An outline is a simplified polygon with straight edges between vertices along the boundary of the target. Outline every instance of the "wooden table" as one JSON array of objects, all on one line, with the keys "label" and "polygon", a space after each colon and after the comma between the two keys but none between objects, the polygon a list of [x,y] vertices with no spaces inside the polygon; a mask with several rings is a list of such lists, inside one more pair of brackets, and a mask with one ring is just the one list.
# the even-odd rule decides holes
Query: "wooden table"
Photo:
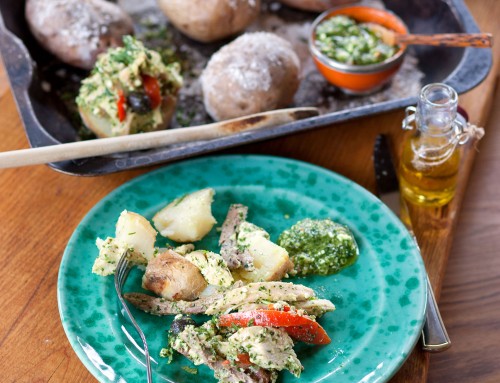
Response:
[{"label": "wooden table", "polygon": [[[0,170],[0,230],[2,267],[0,273],[0,382],[92,382],[96,381],[78,359],[68,343],[59,319],[56,293],[58,268],[62,254],[71,233],[89,209],[105,195],[128,180],[151,169],[136,170],[95,178],[77,178],[57,173],[44,166]],[[479,146],[481,150],[474,167],[475,150],[467,150],[461,174],[461,188],[449,209],[412,212],[417,224],[416,231],[436,294],[441,296],[441,310],[454,346],[447,352],[430,357],[417,348],[391,382],[420,383],[427,382],[500,382],[500,325],[500,285],[498,281],[500,259],[497,255],[500,242],[497,235],[500,224],[498,193],[500,179],[497,167],[500,163],[500,92],[496,93],[492,115],[486,127],[486,136]],[[374,190],[371,154],[373,140],[378,133],[388,133],[396,144],[401,139],[400,124],[402,112],[395,112],[379,116],[235,149],[235,152],[269,153],[300,159],[329,168],[350,178],[369,189]],[[0,151],[24,148],[28,146],[11,93],[2,87],[2,70],[0,73]],[[472,121],[485,126],[492,102],[498,69],[496,63],[494,71],[482,85],[460,99],[470,114]],[[500,3],[494,0],[469,1],[468,4],[483,30],[500,36]],[[496,44],[494,57],[500,57],[500,44]],[[446,276],[445,271],[450,250],[451,254]],[[462,206],[462,215],[456,214]]]}]

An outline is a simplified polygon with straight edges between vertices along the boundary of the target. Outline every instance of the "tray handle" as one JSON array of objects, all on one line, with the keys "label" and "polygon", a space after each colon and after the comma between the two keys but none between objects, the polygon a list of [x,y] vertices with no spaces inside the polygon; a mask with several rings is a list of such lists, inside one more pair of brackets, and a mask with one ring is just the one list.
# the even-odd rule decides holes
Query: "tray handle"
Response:
[{"label": "tray handle", "polygon": [[30,144],[33,147],[43,146],[56,144],[59,142],[45,132],[45,130],[37,119],[29,98],[28,93],[33,76],[35,63],[31,58],[29,53],[26,47],[22,41],[10,31],[6,27],[2,16],[0,13],[0,44],[3,48],[3,53],[2,58],[8,77],[17,107],[20,113],[25,131],[27,126],[36,126],[37,134],[31,135],[26,134]]}]

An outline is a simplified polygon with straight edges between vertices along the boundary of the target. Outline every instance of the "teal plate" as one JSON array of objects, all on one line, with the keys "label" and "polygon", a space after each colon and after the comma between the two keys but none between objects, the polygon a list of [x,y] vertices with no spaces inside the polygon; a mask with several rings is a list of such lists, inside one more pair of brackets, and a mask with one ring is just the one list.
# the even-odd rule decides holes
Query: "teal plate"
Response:
[{"label": "teal plate", "polygon": [[[338,274],[325,277],[318,276],[291,279],[314,289],[320,297],[330,299],[338,309],[323,316],[319,321],[333,340],[328,346],[296,345],[296,351],[305,368],[299,380],[287,372],[280,373],[280,382],[318,382],[324,380],[338,383],[357,382],[385,382],[398,370],[418,340],[423,323],[426,296],[425,271],[419,252],[408,232],[394,214],[373,195],[358,185],[328,170],[298,161],[274,157],[240,155],[209,157],[177,163],[138,177],[118,188],[97,204],[80,223],[69,241],[60,266],[58,282],[58,301],[62,323],[72,347],[88,369],[100,382],[144,382],[146,374],[138,338],[129,322],[123,317],[116,296],[112,277],[99,277],[90,272],[97,253],[95,237],[114,236],[114,225],[123,209],[139,213],[150,219],[157,211],[174,198],[205,187],[213,187],[216,191],[213,213],[220,226],[230,204],[238,202],[249,206],[249,220],[269,231],[273,240],[285,229],[303,218],[330,218],[348,226],[354,234],[361,250],[358,261]],[[166,345],[166,333],[172,317],[155,317],[133,309],[133,313],[146,335],[153,360],[154,381],[187,382],[195,379],[204,382],[215,382],[212,372],[205,366],[197,366],[197,375],[188,372],[186,366],[194,367],[188,360],[178,354],[170,365],[159,356],[160,349]],[[134,269],[127,281],[124,291],[140,291],[141,270]],[[218,231],[214,230],[196,246],[203,249],[217,250]],[[156,245],[165,247],[166,241],[159,239]]]}]

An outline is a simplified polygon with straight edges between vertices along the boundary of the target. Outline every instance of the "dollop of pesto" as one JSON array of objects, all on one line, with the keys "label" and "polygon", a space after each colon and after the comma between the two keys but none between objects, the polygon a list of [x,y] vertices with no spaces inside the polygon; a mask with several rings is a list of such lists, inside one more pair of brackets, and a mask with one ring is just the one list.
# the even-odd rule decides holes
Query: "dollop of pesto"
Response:
[{"label": "dollop of pesto", "polygon": [[367,65],[381,62],[393,56],[397,52],[398,47],[387,45],[382,40],[375,32],[365,25],[357,24],[355,20],[346,16],[334,16],[320,23],[317,27],[315,33],[315,43],[318,49],[326,56],[338,62],[353,65]]},{"label": "dollop of pesto", "polygon": [[359,254],[359,250],[353,234],[346,226],[336,223],[329,219],[319,220],[305,219],[298,222],[289,229],[284,231],[280,236],[278,240],[278,244],[287,250],[298,274],[303,276],[310,274],[327,275],[335,273],[355,262]]}]

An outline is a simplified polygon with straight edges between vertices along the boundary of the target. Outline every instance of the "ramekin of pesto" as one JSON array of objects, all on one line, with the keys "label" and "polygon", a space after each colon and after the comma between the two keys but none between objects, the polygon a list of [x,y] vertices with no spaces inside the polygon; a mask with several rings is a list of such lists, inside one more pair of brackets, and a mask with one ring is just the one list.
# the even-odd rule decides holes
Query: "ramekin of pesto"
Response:
[{"label": "ramekin of pesto", "polygon": [[355,65],[367,65],[380,63],[395,55],[399,47],[385,44],[380,36],[374,31],[365,25],[357,23],[355,19],[344,15],[338,15],[329,18],[318,24],[315,30],[315,44],[319,51],[326,56],[331,59],[344,64]]},{"label": "ramekin of pesto", "polygon": [[359,250],[353,234],[346,226],[336,223],[329,219],[315,220],[307,218],[298,222],[289,229],[285,230],[280,236],[278,240],[278,245],[286,249],[293,263],[298,275],[307,275],[311,274],[322,275],[327,275],[336,273],[355,262],[359,254]]},{"label": "ramekin of pesto", "polygon": [[76,102],[84,123],[99,137],[117,136],[163,129],[167,127],[176,105],[176,96],[182,84],[182,78],[180,74],[180,66],[176,63],[165,65],[159,53],[145,47],[142,43],[131,36],[125,36],[123,39],[124,47],[112,48],[98,58],[96,64],[89,77],[83,80]]}]

